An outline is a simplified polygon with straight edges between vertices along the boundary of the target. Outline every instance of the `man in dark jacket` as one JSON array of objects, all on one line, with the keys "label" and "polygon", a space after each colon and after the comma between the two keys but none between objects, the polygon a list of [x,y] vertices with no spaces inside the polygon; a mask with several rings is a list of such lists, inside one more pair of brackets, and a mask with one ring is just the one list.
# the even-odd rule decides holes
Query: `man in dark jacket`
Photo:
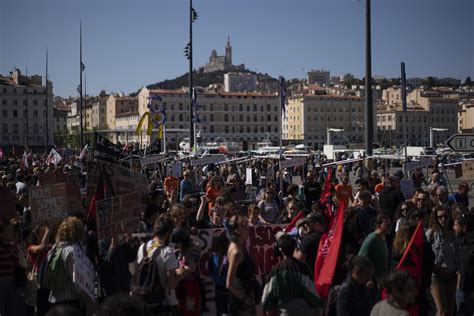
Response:
[{"label": "man in dark jacket", "polygon": [[369,296],[369,292],[366,284],[373,278],[374,268],[371,261],[366,256],[357,256],[352,259],[352,268],[350,273],[345,281],[341,286],[338,291],[336,307],[337,311],[337,316],[364,316],[370,314],[371,307]]},{"label": "man in dark jacket", "polygon": [[316,180],[314,173],[310,171],[307,174],[306,180],[304,182],[303,187],[304,185],[304,190],[306,202],[306,208],[311,211],[311,208],[312,204],[319,200],[320,197],[322,192],[322,188],[321,184],[317,181]]},{"label": "man in dark jacket", "polygon": [[380,204],[383,212],[384,213],[389,216],[392,222],[394,221],[394,214],[398,207],[401,202],[405,201],[405,198],[402,193],[400,189],[400,178],[396,176],[390,176],[387,185],[382,190],[379,195]]}]

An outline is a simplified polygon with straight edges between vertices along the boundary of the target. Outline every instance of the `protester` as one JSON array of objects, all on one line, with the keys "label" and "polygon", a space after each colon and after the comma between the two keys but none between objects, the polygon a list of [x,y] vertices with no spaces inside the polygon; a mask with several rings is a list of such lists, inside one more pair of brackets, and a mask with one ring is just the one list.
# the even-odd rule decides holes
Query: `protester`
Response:
[{"label": "protester", "polygon": [[354,199],[352,187],[350,183],[349,182],[349,176],[348,174],[344,174],[341,179],[342,183],[336,185],[335,188],[336,192],[337,200],[346,203],[343,205],[352,205],[350,204],[349,203],[349,199],[352,204],[354,201]]},{"label": "protester", "polygon": [[301,241],[295,255],[296,258],[307,263],[313,273],[315,264],[318,248],[320,241],[322,235],[325,229],[325,225],[323,216],[319,215],[311,216],[299,219],[296,224]]},{"label": "protester", "polygon": [[403,271],[395,270],[386,277],[384,285],[387,295],[386,299],[379,302],[374,306],[370,314],[372,316],[384,316],[388,315],[393,316],[409,316],[408,309],[409,305],[413,302],[416,297],[417,288],[413,279],[409,273]]},{"label": "protester", "polygon": [[221,186],[220,182],[219,177],[215,176],[213,176],[209,181],[207,186],[206,195],[205,195],[208,202],[208,208],[209,216],[214,207],[216,198],[221,194]]},{"label": "protester", "polygon": [[431,292],[436,305],[437,315],[454,315],[455,311],[455,299],[457,278],[457,274],[460,270],[460,244],[453,234],[451,220],[451,215],[446,205],[438,205],[433,210],[430,216],[430,223],[426,232],[426,236],[435,254],[435,265],[433,271],[431,286]]},{"label": "protester", "polygon": [[254,263],[251,257],[247,252],[244,244],[248,236],[248,219],[243,216],[236,215],[224,224],[227,236],[230,241],[227,253],[227,257],[229,262],[229,266],[226,281],[226,288],[230,291],[231,295],[229,303],[229,315],[256,315],[256,300],[255,293],[257,285],[255,278],[255,268]]},{"label": "protester", "polygon": [[211,248],[212,254],[208,264],[209,274],[214,283],[214,289],[216,294],[215,301],[217,316],[228,314],[228,306],[230,297],[230,293],[226,287],[226,281],[228,268],[229,264],[227,258],[227,252],[229,241],[224,231],[217,231],[213,237]]},{"label": "protester", "polygon": [[390,218],[386,215],[378,215],[375,222],[375,231],[371,233],[367,236],[362,244],[359,252],[359,256],[365,256],[370,259],[374,267],[374,275],[379,286],[388,272],[388,263],[389,255],[385,237],[390,234],[392,225]]},{"label": "protester", "polygon": [[306,209],[311,209],[312,205],[317,201],[319,200],[322,192],[322,187],[320,183],[316,180],[316,175],[311,171],[307,173],[306,178],[303,184],[304,188],[306,204]]},{"label": "protester", "polygon": [[364,256],[356,256],[351,260],[350,271],[346,279],[339,289],[337,295],[336,312],[337,316],[365,316],[370,314],[371,306],[367,284],[372,279],[374,272],[374,268],[372,262]]},{"label": "protester", "polygon": [[280,213],[279,211],[279,207],[275,200],[274,201],[273,191],[271,191],[267,189],[264,195],[264,199],[258,203],[258,207],[259,207],[261,211],[261,215],[265,222],[271,223],[275,223]]},{"label": "protester", "polygon": [[263,291],[262,300],[263,309],[269,311],[279,308],[280,315],[314,315],[318,312],[317,308],[321,306],[321,301],[312,282],[313,278],[312,269],[302,261],[301,261],[292,256],[296,248],[296,242],[294,238],[288,235],[282,233],[276,241],[278,249],[283,256],[283,260],[273,267],[269,275]]},{"label": "protester", "polygon": [[454,193],[455,194],[449,196],[449,200],[458,204],[458,205],[466,210],[469,208],[469,198],[468,194],[470,189],[468,183],[466,182],[461,182],[458,186],[458,191]]},{"label": "protester", "polygon": [[179,194],[179,200],[182,201],[184,200],[186,195],[193,195],[194,193],[194,188],[192,180],[190,178],[190,172],[188,171],[184,171],[183,174],[183,181],[182,179],[180,183]]},{"label": "protester", "polygon": [[388,185],[384,187],[382,191],[379,193],[380,205],[384,214],[388,215],[391,221],[394,221],[395,212],[398,207],[401,203],[405,201],[405,198],[402,193],[400,189],[400,178],[396,176],[390,176],[388,180]]}]

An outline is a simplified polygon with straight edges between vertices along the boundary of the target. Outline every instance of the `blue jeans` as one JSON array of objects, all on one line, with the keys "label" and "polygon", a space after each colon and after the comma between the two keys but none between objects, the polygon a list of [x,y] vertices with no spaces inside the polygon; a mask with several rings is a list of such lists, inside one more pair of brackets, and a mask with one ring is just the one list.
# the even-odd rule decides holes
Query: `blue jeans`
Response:
[{"label": "blue jeans", "polygon": [[18,288],[17,287],[13,276],[11,277],[4,277],[0,278],[0,315],[5,316],[24,316],[25,310],[25,302]]}]

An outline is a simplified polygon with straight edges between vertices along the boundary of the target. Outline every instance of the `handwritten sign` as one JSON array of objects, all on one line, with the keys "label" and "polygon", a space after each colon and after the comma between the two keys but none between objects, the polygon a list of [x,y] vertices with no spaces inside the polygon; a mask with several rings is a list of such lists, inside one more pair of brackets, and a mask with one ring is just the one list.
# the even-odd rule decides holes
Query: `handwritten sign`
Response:
[{"label": "handwritten sign", "polygon": [[474,178],[474,160],[469,160],[471,161],[463,161],[462,164],[462,175],[464,179],[469,180],[473,180]]},{"label": "handwritten sign", "polygon": [[103,170],[105,178],[107,178],[107,182],[110,186],[110,190],[116,195],[120,195],[137,191],[141,192],[145,195],[148,190],[148,182],[147,178],[144,174],[132,171],[128,168],[116,164],[99,161],[101,162],[88,161],[87,180],[87,195],[86,200],[90,201],[95,191],[101,171]]},{"label": "handwritten sign", "polygon": [[73,252],[74,257],[73,274],[73,282],[87,295],[95,302],[95,297],[94,293],[95,289],[94,280],[95,274],[95,270],[93,265],[85,253],[80,246],[75,245]]},{"label": "handwritten sign", "polygon": [[192,160],[191,163],[192,166],[198,166],[212,164],[218,163],[223,161],[226,160],[225,156],[223,155],[214,155],[210,156],[207,156],[203,158],[199,159]]},{"label": "handwritten sign", "polygon": [[136,231],[137,225],[140,219],[141,212],[144,211],[144,206],[138,192],[131,193],[107,199],[97,201],[96,207],[97,225],[97,237],[100,239],[111,237],[121,234],[130,233]]},{"label": "handwritten sign", "polygon": [[45,185],[31,188],[30,193],[31,219],[33,223],[42,223],[53,222],[59,219],[61,219],[67,216],[68,208],[66,189],[65,183],[61,183],[57,184]]},{"label": "handwritten sign", "polygon": [[282,168],[287,168],[299,166],[304,164],[306,160],[306,158],[302,157],[298,157],[290,159],[281,161],[280,160],[280,164]]},{"label": "handwritten sign", "polygon": [[83,209],[81,200],[80,195],[80,184],[78,174],[74,172],[65,173],[61,170],[57,170],[53,172],[43,173],[38,175],[40,185],[44,185],[61,183],[65,183],[66,187],[66,192],[68,203],[68,207],[69,211],[79,211]]},{"label": "handwritten sign", "polygon": [[[261,226],[249,227],[249,237],[246,242],[245,246],[255,264],[257,279],[263,287],[267,280],[267,276],[273,266],[281,260],[275,256],[273,252],[276,233],[283,230],[284,225],[265,225]],[[205,290],[208,310],[204,315],[216,315],[215,304],[215,295],[214,284],[209,273],[208,266],[208,262],[212,256],[211,246],[213,237],[220,229],[203,229],[198,231],[198,235],[193,237],[193,241],[200,247],[201,254],[198,266]]]}]

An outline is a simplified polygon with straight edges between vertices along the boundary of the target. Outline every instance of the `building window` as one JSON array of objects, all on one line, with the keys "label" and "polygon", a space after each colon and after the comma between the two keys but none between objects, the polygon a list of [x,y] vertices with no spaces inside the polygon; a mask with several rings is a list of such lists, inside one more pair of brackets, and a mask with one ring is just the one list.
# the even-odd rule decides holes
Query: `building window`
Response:
[{"label": "building window", "polygon": [[214,114],[210,114],[210,121],[213,122],[214,120]]},{"label": "building window", "polygon": [[248,104],[246,108],[247,112],[251,111],[250,110],[250,106]]},{"label": "building window", "polygon": [[13,125],[13,133],[16,133],[17,135],[18,131],[18,125],[19,124],[15,123]]},{"label": "building window", "polygon": [[[228,122],[228,114],[225,114],[224,117],[224,121],[227,122]],[[227,127],[227,126],[226,125],[226,127]]]},{"label": "building window", "polygon": [[7,118],[8,114],[8,112],[5,108],[2,112],[2,116],[3,118]]},{"label": "building window", "polygon": [[8,125],[9,124],[5,123],[4,122],[2,132],[4,133],[8,133]]},{"label": "building window", "polygon": [[239,111],[243,111],[243,104],[239,104]]},{"label": "building window", "polygon": [[182,111],[183,109],[183,103],[179,103],[179,110]]},{"label": "building window", "polygon": [[7,100],[5,99],[2,100],[2,105],[7,105]]},{"label": "building window", "polygon": [[15,99],[13,99],[13,105],[17,105],[17,100]]},{"label": "building window", "polygon": [[18,117],[18,111],[17,110],[13,110],[13,117],[16,118]]},{"label": "building window", "polygon": [[225,133],[229,133],[229,129],[228,125],[225,125]]},{"label": "building window", "polygon": [[37,106],[38,104],[38,100],[33,100],[33,105]]},{"label": "building window", "polygon": [[224,111],[228,111],[228,104],[225,104],[224,107]]},{"label": "building window", "polygon": [[36,133],[38,133],[38,124],[34,124],[33,128],[33,132]]},{"label": "building window", "polygon": [[255,103],[253,106],[253,111],[256,112],[257,110],[257,106]]},{"label": "building window", "polygon": [[180,122],[183,121],[183,115],[181,112],[179,115],[179,119],[178,119]]}]

